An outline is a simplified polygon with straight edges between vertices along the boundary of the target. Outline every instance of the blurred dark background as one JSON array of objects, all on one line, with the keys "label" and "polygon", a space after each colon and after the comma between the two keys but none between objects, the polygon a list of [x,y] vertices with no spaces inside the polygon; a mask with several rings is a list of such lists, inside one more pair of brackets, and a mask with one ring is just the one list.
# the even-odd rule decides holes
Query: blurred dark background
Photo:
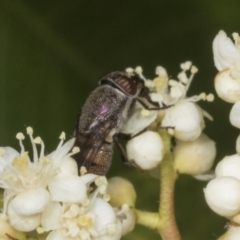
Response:
[{"label": "blurred dark background", "polygon": [[[123,1],[43,0],[0,0],[0,142],[2,146],[10,145],[18,149],[18,144],[15,138],[16,132],[25,131],[25,126],[31,125],[35,130],[35,134],[41,136],[45,142],[47,151],[52,151],[58,143],[58,136],[63,129],[70,138],[74,129],[77,113],[91,90],[96,87],[98,77],[106,73],[140,65],[144,68],[145,77],[153,78],[156,65],[161,65],[167,68],[169,75],[176,77],[181,62],[191,60],[199,69],[190,90],[189,96],[203,92],[214,92],[213,83],[214,76],[217,72],[214,66],[212,54],[212,40],[221,28],[230,36],[233,31],[240,32],[240,22],[239,18],[240,6],[239,0],[218,1],[214,0],[176,1]],[[198,181],[188,176],[180,176],[176,188],[176,215],[183,240],[210,240],[215,239],[224,231],[224,227],[227,221],[213,213],[204,202],[203,188],[207,183]],[[235,140],[239,131],[230,126],[228,118],[231,105],[224,102],[217,98],[213,103],[200,103],[215,118],[214,122],[207,121],[205,132],[216,141],[218,150],[217,162],[225,155],[235,153]],[[148,175],[122,165],[117,153],[108,177],[118,175],[126,177],[132,181],[136,187],[138,194],[137,206],[142,209],[153,211],[157,210],[158,200],[159,182]],[[160,239],[156,233],[143,227],[136,227],[135,231],[123,238],[127,240]]]}]

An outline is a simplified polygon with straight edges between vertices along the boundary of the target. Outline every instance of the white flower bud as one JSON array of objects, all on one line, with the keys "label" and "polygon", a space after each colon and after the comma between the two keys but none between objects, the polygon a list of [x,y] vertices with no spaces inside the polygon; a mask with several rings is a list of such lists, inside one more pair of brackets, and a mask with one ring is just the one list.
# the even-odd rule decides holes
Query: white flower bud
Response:
[{"label": "white flower bud", "polygon": [[240,181],[234,178],[230,177],[217,177],[209,182],[205,189],[204,188],[205,198],[207,203],[212,210],[218,214],[225,217],[231,217],[238,213],[240,210]]},{"label": "white flower bud", "polygon": [[230,117],[229,115],[230,123],[235,127],[240,128],[240,101],[237,101],[232,107],[231,111],[230,112]]},{"label": "white flower bud", "polygon": [[233,79],[230,75],[230,70],[228,69],[222,71],[217,74],[214,81],[215,87],[215,89],[219,97],[225,101],[230,103],[234,103],[238,101],[240,101],[240,81]]},{"label": "white flower bud", "polygon": [[151,169],[155,167],[159,164],[163,157],[164,151],[164,147],[163,142],[161,138],[158,133],[151,131],[147,131],[142,134],[128,141],[126,148],[127,154],[129,160],[133,160],[140,168],[146,170]]},{"label": "white flower bud", "polygon": [[49,201],[49,193],[46,189],[42,188],[37,188],[35,189],[30,189],[20,193],[12,200],[12,206],[17,214],[22,215],[30,215],[38,213],[41,213],[45,208]]},{"label": "white flower bud", "polygon": [[132,183],[126,179],[119,177],[112,177],[114,178],[110,178],[108,181],[107,193],[111,196],[110,203],[112,206],[116,206],[116,207],[120,206],[124,204],[128,204],[128,206],[133,207],[135,206],[136,196],[136,192]]},{"label": "white flower bud", "polygon": [[217,239],[220,240],[239,240],[240,238],[240,227],[234,226],[230,226],[226,233],[219,238]]},{"label": "white flower bud", "polygon": [[217,35],[214,40],[213,43],[213,47],[214,61],[216,68],[220,71],[233,65],[239,58],[239,52],[238,50],[230,38],[228,38],[226,34],[222,29]]},{"label": "white flower bud", "polygon": [[178,141],[173,153],[174,155],[174,169],[180,173],[183,173],[193,175],[197,175],[202,174],[210,170],[213,164],[216,154],[216,149],[215,142],[210,139],[207,135],[203,134],[201,134],[198,138],[193,141],[186,142],[180,141]]},{"label": "white flower bud", "polygon": [[203,116],[201,112],[195,104],[191,102],[186,101],[182,101],[173,106],[166,110],[166,113],[162,121],[162,127],[174,127],[173,132],[174,137],[175,137],[180,140],[185,141],[191,141],[195,139],[200,135],[202,130],[204,126]]},{"label": "white flower bud", "polygon": [[219,177],[225,176],[232,177],[236,178],[236,179],[240,180],[240,156],[237,154],[236,154],[229,156],[225,156],[217,165],[215,171],[216,176]]},{"label": "white flower bud", "polygon": [[17,214],[15,210],[12,205],[12,202],[10,202],[8,206],[7,214],[8,214],[10,224],[17,230],[24,232],[29,232],[34,230],[39,226],[41,217],[41,214],[37,214],[26,216],[28,215],[21,215]]}]

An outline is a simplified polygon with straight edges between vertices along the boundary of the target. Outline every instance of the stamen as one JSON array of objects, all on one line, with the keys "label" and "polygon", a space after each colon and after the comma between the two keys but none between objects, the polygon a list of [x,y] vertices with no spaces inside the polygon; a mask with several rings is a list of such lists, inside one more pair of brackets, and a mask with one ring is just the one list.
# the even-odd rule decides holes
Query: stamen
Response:
[{"label": "stamen", "polygon": [[139,77],[143,80],[145,81],[143,82],[147,81],[147,80],[142,73],[143,71],[141,67],[139,66],[135,68],[135,73],[138,74]]},{"label": "stamen", "polygon": [[66,138],[66,136],[65,132],[62,132],[59,138],[60,139],[61,139],[65,140]]},{"label": "stamen", "polygon": [[36,163],[37,163],[38,159],[38,155],[36,146],[32,135],[33,133],[33,129],[31,127],[27,127],[27,134],[29,135],[33,150],[33,162]]},{"label": "stamen", "polygon": [[164,77],[168,78],[168,75],[166,69],[161,66],[157,66],[155,71],[156,75],[158,75],[160,77]]},{"label": "stamen", "polygon": [[191,70],[191,75],[190,75],[188,84],[186,86],[186,92],[187,92],[190,86],[194,76],[198,71],[198,68],[196,66],[192,66],[190,72]]},{"label": "stamen", "polygon": [[108,194],[104,194],[103,197],[104,200],[108,202],[109,200],[110,202],[111,196]]},{"label": "stamen", "polygon": [[41,144],[40,157],[44,156],[44,153],[45,147],[44,143],[40,137],[36,137],[34,140],[35,143],[37,144]]},{"label": "stamen", "polygon": [[65,132],[62,132],[59,138],[61,140],[59,144],[58,145],[57,149],[55,150],[59,150],[63,144],[65,139]]},{"label": "stamen", "polygon": [[129,67],[130,68],[126,68],[125,71],[130,74],[133,74],[134,73],[134,69]]},{"label": "stamen", "polygon": [[206,96],[206,100],[209,102],[213,102],[214,100],[214,95],[213,94],[209,94]]},{"label": "stamen", "polygon": [[143,70],[141,66],[137,66],[135,69],[135,71],[138,75],[142,75]]},{"label": "stamen", "polygon": [[34,140],[34,143],[39,144],[41,144],[42,140],[40,137],[36,137]]},{"label": "stamen", "polygon": [[32,135],[33,133],[33,128],[31,127],[27,127],[26,130],[27,130],[27,134]]},{"label": "stamen", "polygon": [[86,207],[87,206],[88,206],[90,202],[88,198],[87,198],[82,202],[82,206]]},{"label": "stamen", "polygon": [[235,32],[232,34],[236,47],[240,48],[239,47],[240,41],[239,34]]},{"label": "stamen", "polygon": [[194,74],[198,72],[198,68],[197,67],[193,65],[191,68],[191,70],[190,70],[192,74]]},{"label": "stamen", "polygon": [[65,156],[67,158],[79,152],[80,152],[80,148],[75,146],[76,147],[73,147],[72,151]]},{"label": "stamen", "polygon": [[20,132],[18,134],[17,132],[16,138],[19,140],[24,140],[25,138],[24,134]]},{"label": "stamen", "polygon": [[42,227],[38,227],[36,230],[38,234],[43,234],[45,232],[43,228]]},{"label": "stamen", "polygon": [[181,83],[187,84],[189,80],[185,72],[186,71],[183,71],[178,74],[178,79],[179,79]]},{"label": "stamen", "polygon": [[170,128],[167,130],[170,135],[173,135],[174,133],[174,129]]},{"label": "stamen", "polygon": [[87,170],[85,166],[81,166],[80,171],[80,175],[82,176],[87,173]]},{"label": "stamen", "polygon": [[21,149],[21,153],[23,153],[25,150],[24,146],[22,142],[22,140],[26,139],[25,138],[24,134],[20,132],[18,133],[17,133],[16,137],[19,141],[19,144]]},{"label": "stamen", "polygon": [[72,150],[73,155],[74,154],[80,152],[80,148],[75,146]]},{"label": "stamen", "polygon": [[202,92],[204,93],[199,94],[199,98],[205,101],[206,99],[206,93]]},{"label": "stamen", "polygon": [[180,64],[180,68],[185,71],[189,70],[192,64],[192,62],[191,61],[187,61],[185,62]]}]

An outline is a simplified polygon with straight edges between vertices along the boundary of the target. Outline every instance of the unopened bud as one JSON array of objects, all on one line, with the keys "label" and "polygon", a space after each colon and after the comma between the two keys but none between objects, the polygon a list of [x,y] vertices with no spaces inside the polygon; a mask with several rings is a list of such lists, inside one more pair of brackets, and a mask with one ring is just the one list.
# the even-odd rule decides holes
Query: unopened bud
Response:
[{"label": "unopened bud", "polygon": [[136,193],[134,187],[132,183],[126,179],[119,177],[112,177],[114,178],[110,178],[108,182],[107,193],[111,196],[110,203],[113,207],[114,206],[118,207],[124,204],[128,204],[128,206],[133,207],[135,206],[136,197]]},{"label": "unopened bud", "polygon": [[198,138],[193,141],[184,142],[182,141],[178,141],[176,146],[174,149],[174,168],[177,172],[182,173],[193,175],[197,175],[202,174],[210,170],[213,164],[216,154],[216,149],[215,142],[210,139],[207,135],[203,134],[201,134]]}]

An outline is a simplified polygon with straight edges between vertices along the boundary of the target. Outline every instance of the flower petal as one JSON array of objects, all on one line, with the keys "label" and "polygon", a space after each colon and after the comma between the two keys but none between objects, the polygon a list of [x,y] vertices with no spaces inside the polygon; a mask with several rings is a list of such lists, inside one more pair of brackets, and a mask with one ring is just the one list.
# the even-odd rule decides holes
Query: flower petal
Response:
[{"label": "flower petal", "polygon": [[49,188],[51,199],[53,201],[65,202],[72,203],[80,203],[84,201],[86,197],[86,186],[82,180],[81,181],[81,177],[68,175],[59,175],[55,177],[50,181],[48,186]]},{"label": "flower petal", "polygon": [[50,201],[45,210],[43,211],[41,220],[41,224],[44,229],[46,232],[50,230],[58,229],[59,227],[59,220],[61,213],[61,204],[58,202],[54,202]]},{"label": "flower petal", "polygon": [[36,188],[38,189],[33,189],[27,190],[18,194],[12,201],[12,206],[18,215],[30,215],[42,212],[45,208],[49,201],[49,194],[47,190],[43,188]]},{"label": "flower petal", "polygon": [[7,214],[8,214],[10,224],[17,230],[24,232],[29,232],[35,230],[40,224],[41,215],[40,214],[28,215],[21,215],[17,214],[15,210],[12,205],[12,202],[10,202],[8,206]]},{"label": "flower petal", "polygon": [[20,153],[19,153],[14,149],[10,147],[0,147],[4,150],[4,154],[0,156],[0,173],[6,165],[7,164],[11,164],[12,160],[16,157],[20,155]]},{"label": "flower petal", "polygon": [[89,210],[90,214],[92,211],[96,216],[96,218],[94,224],[94,228],[96,228],[96,230],[102,234],[106,234],[107,228],[106,230],[107,225],[111,223],[115,223],[116,219],[116,215],[113,209],[110,204],[107,203],[107,202],[100,198],[96,198],[94,201],[93,205],[92,205]]},{"label": "flower petal", "polygon": [[78,169],[76,161],[72,158],[70,157],[66,159],[64,159],[64,160],[60,166],[61,175],[62,174],[67,174],[74,175],[78,176]]},{"label": "flower petal", "polygon": [[50,233],[47,238],[46,240],[66,240],[64,236],[62,235],[60,231],[56,230],[51,232]]},{"label": "flower petal", "polygon": [[149,115],[145,116],[142,115],[143,108],[139,107],[140,108],[136,108],[134,113],[126,123],[121,130],[121,133],[129,134],[134,135],[141,131],[151,124],[157,117],[157,111],[149,111]]},{"label": "flower petal", "polygon": [[227,37],[226,33],[222,30],[220,30],[218,34],[216,36],[213,42],[213,47],[214,61],[216,68],[220,71],[224,69],[233,65],[239,58],[239,52],[237,48],[229,37]]},{"label": "flower petal", "polygon": [[75,140],[75,138],[73,138],[69,140],[58,149],[54,151],[45,157],[53,159],[55,161],[57,161],[65,157],[67,153],[71,150],[74,144]]}]

